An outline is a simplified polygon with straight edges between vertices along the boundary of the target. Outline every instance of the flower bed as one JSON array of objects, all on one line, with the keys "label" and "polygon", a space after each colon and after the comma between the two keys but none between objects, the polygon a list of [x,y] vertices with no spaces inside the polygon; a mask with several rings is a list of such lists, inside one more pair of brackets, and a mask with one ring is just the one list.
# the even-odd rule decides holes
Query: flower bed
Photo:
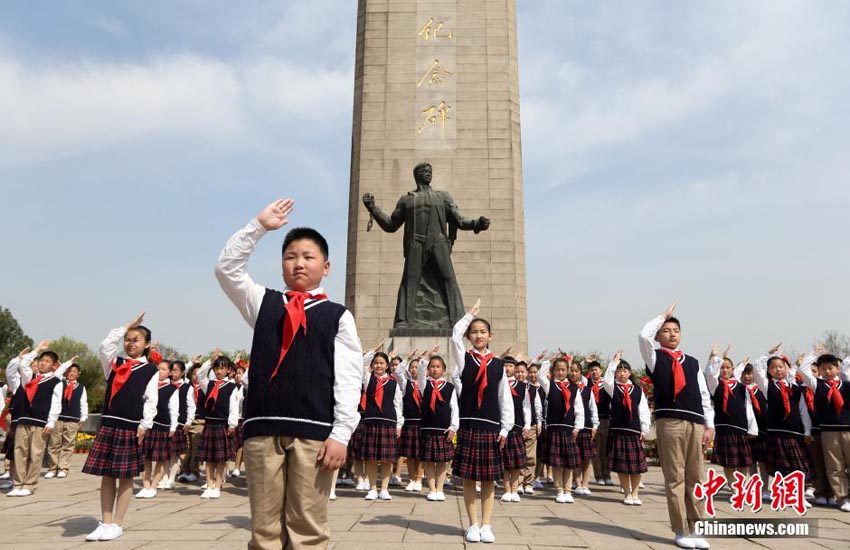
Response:
[{"label": "flower bed", "polygon": [[95,437],[96,436],[81,432],[78,432],[75,443],[74,452],[77,453],[88,453],[91,449],[94,442]]}]

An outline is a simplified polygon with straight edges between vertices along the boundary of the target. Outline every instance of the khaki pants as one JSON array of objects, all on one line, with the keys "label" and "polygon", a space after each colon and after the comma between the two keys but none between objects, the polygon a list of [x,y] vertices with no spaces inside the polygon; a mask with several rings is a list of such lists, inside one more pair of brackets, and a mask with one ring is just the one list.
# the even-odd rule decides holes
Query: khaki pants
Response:
[{"label": "khaki pants", "polygon": [[850,468],[850,431],[824,431],[821,435],[821,441],[826,472],[826,477],[838,502],[849,497],[848,490],[848,477],[847,468]]},{"label": "khaki pants", "polygon": [[251,518],[252,538],[248,545],[249,550],[270,550],[311,548],[326,549],[329,541],[329,531],[327,517],[328,498],[331,488],[333,472],[323,470],[317,462],[317,456],[324,442],[290,437],[264,436],[247,439],[244,445],[244,454],[248,483]]},{"label": "khaki pants", "polygon": [[49,471],[63,471],[68,472],[71,462],[77,435],[80,426],[79,422],[66,421],[58,420],[50,433],[48,443]]},{"label": "khaki pants", "polygon": [[814,471],[814,476],[807,476],[807,484],[814,487],[816,497],[831,497],[831,487],[828,482],[825,460],[822,444],[822,436],[820,432],[812,431],[812,443],[803,448],[806,452]]},{"label": "khaki pants", "polygon": [[186,474],[193,474],[200,477],[200,467],[197,450],[204,427],[205,423],[204,419],[197,419],[186,429],[189,439],[187,456],[182,462],[181,469],[181,473]]},{"label": "khaki pants", "polygon": [[610,419],[600,419],[596,434],[595,440],[598,451],[598,455],[592,461],[594,477],[597,481],[602,480],[606,480],[611,478],[611,473],[608,467],[608,461],[607,442],[609,433]]},{"label": "khaki pants", "polygon": [[46,446],[46,439],[43,432],[44,428],[39,426],[23,425],[19,423],[16,430],[14,451],[15,465],[13,472],[14,488],[19,489],[27,489],[33,492],[38,482],[40,471]]},{"label": "khaki pants", "polygon": [[704,505],[693,497],[693,490],[696,484],[704,482],[704,464],[702,444],[704,426],[687,420],[671,418],[656,419],[657,446],[663,473],[669,515],[673,532],[678,535],[693,533],[693,522],[703,517]]},{"label": "khaki pants", "polygon": [[537,447],[538,428],[536,425],[531,428],[529,436],[524,439],[525,448],[527,459],[526,467],[522,471],[522,481],[521,486],[524,488],[532,487],[534,479],[534,475],[536,463]]}]

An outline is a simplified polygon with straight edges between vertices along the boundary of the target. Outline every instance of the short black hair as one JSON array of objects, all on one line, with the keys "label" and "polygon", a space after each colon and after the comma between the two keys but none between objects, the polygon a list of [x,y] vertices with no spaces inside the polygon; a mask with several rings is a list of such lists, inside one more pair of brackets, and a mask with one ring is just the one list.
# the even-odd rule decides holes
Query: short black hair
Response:
[{"label": "short black hair", "polygon": [[836,366],[840,366],[841,362],[839,358],[834,355],[830,354],[823,354],[818,357],[814,364],[819,367],[828,364]]},{"label": "short black hair", "polygon": [[327,241],[317,230],[307,227],[299,227],[291,230],[287,233],[284,239],[281,251],[283,257],[289,245],[298,240],[309,240],[314,242],[320,249],[326,261],[329,259],[329,249]]},{"label": "short black hair", "polygon": [[527,368],[528,366],[527,362],[523,360],[521,360],[516,362],[517,367],[522,366]]},{"label": "short black hair", "polygon": [[371,362],[370,363],[370,367],[376,358],[381,357],[384,359],[388,366],[390,365],[390,360],[387,354],[383,352],[376,352],[373,357]]},{"label": "short black hair", "polygon": [[551,369],[553,372],[559,363],[564,363],[567,368],[569,368],[570,364],[566,357],[562,356],[557,358],[552,362]]},{"label": "short black hair", "polygon": [[74,363],[70,365],[66,371],[66,373],[70,371],[72,369],[76,369],[81,372],[81,367],[79,364],[75,363]]},{"label": "short black hair", "polygon": [[744,367],[743,372],[742,370],[742,375],[751,374],[753,373],[753,366],[751,363],[747,363]]},{"label": "short black hair", "polygon": [[48,350],[41,353],[38,358],[40,359],[45,357],[49,357],[54,363],[58,363],[59,362],[59,358],[58,354],[52,351]]},{"label": "short black hair", "polygon": [[503,364],[505,364],[509,363],[517,366],[517,362],[515,358],[511,356],[505,356],[502,360]]},{"label": "short black hair", "polygon": [[172,366],[177,366],[180,370],[181,372],[185,373],[186,369],[186,365],[184,361],[180,360],[175,360],[173,361],[172,362]]},{"label": "short black hair", "polygon": [[588,363],[587,368],[588,371],[593,368],[597,367],[601,368],[601,364],[599,363],[600,362],[595,360]]},{"label": "short black hair", "polygon": [[222,355],[216,358],[212,365],[212,369],[223,367],[230,369],[232,368],[232,363],[229,357]]},{"label": "short black hair", "polygon": [[616,368],[618,369],[622,368],[631,371],[632,369],[631,365],[625,360],[620,360]]},{"label": "short black hair", "polygon": [[671,317],[665,320],[662,324],[662,328],[665,323],[672,323],[676,324],[681,330],[681,324],[679,319],[671,316]]},{"label": "short black hair", "polygon": [[447,370],[446,364],[442,356],[438,355],[432,355],[429,360],[428,365],[432,364],[430,363],[434,361],[435,361],[439,362],[442,366],[445,372],[445,370]]},{"label": "short black hair", "polygon": [[472,325],[478,322],[482,323],[486,326],[488,333],[492,333],[490,322],[482,318],[476,317],[471,321],[464,334],[464,336],[468,338]]}]

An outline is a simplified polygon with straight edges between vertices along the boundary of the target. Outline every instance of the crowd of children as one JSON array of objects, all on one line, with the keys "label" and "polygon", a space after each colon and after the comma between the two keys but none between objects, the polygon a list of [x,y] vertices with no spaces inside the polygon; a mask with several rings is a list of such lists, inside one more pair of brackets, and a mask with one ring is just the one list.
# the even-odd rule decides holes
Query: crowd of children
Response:
[{"label": "crowd of children", "polygon": [[[847,468],[850,463],[850,358],[842,360],[819,346],[792,364],[777,345],[752,364],[746,359],[737,364],[714,346],[705,365],[680,350],[681,328],[674,305],[645,325],[639,336],[640,357],[653,386],[653,408],[621,350],[604,369],[593,355],[579,360],[561,352],[529,357],[493,354],[489,346],[493,335],[489,322],[479,315],[480,301],[455,324],[446,358],[437,346],[426,353],[383,353],[381,344],[363,354],[351,313],[328,299],[320,285],[329,268],[327,241],[316,231],[302,227],[288,232],[282,248],[284,293],[256,285],[246,271],[247,260],[264,234],[286,225],[293,201],[275,201],[227,242],[215,271],[223,289],[254,331],[250,362],[233,361],[216,350],[208,360],[196,356],[190,364],[161,357],[141,316],[109,332],[97,351],[107,383],[99,427],[82,472],[101,477],[102,522],[85,540],[112,540],[121,536],[135,476],[143,476],[137,499],[156,498],[157,492],[200,480],[200,463],[207,469],[201,499],[219,499],[230,460],[235,462],[231,474],[239,475],[244,450],[252,523],[252,548],[327,546],[327,502],[336,498],[335,486],[357,485],[367,500],[391,500],[390,485],[403,458],[407,465],[407,492],[420,493],[430,502],[446,501],[445,486],[458,479],[470,525],[464,534],[466,542],[495,542],[491,518],[497,482],[502,481],[502,502],[511,505],[553,483],[555,501],[565,505],[591,493],[591,471],[597,485],[612,485],[611,472],[616,473],[626,506],[640,506],[641,475],[648,470],[644,445],[653,420],[672,530],[679,548],[708,548],[708,542],[694,534],[694,521],[704,513],[691,488],[704,481],[704,453],[713,440],[711,459],[730,479],[736,472],[760,475],[767,488],[771,474],[801,471],[813,482],[813,502],[850,512]],[[67,477],[77,432],[88,416],[86,390],[78,381],[81,370],[74,357],[62,364],[45,340],[32,351],[25,349],[6,367],[8,394],[0,424],[8,429],[3,447],[11,480],[8,497],[27,497],[36,490],[46,448],[50,459],[45,479]]]}]

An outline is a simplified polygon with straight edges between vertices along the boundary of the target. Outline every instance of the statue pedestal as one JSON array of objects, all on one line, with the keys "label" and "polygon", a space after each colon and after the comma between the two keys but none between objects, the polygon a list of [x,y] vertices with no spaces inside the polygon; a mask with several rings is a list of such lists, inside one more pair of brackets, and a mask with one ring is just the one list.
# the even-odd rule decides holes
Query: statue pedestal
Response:
[{"label": "statue pedestal", "polygon": [[451,352],[450,350],[452,329],[394,329],[390,331],[389,350],[395,350],[401,358],[406,358],[409,353],[417,348],[423,353],[429,351],[438,345],[440,346],[439,353],[446,363],[448,372],[455,368],[451,363]]}]

